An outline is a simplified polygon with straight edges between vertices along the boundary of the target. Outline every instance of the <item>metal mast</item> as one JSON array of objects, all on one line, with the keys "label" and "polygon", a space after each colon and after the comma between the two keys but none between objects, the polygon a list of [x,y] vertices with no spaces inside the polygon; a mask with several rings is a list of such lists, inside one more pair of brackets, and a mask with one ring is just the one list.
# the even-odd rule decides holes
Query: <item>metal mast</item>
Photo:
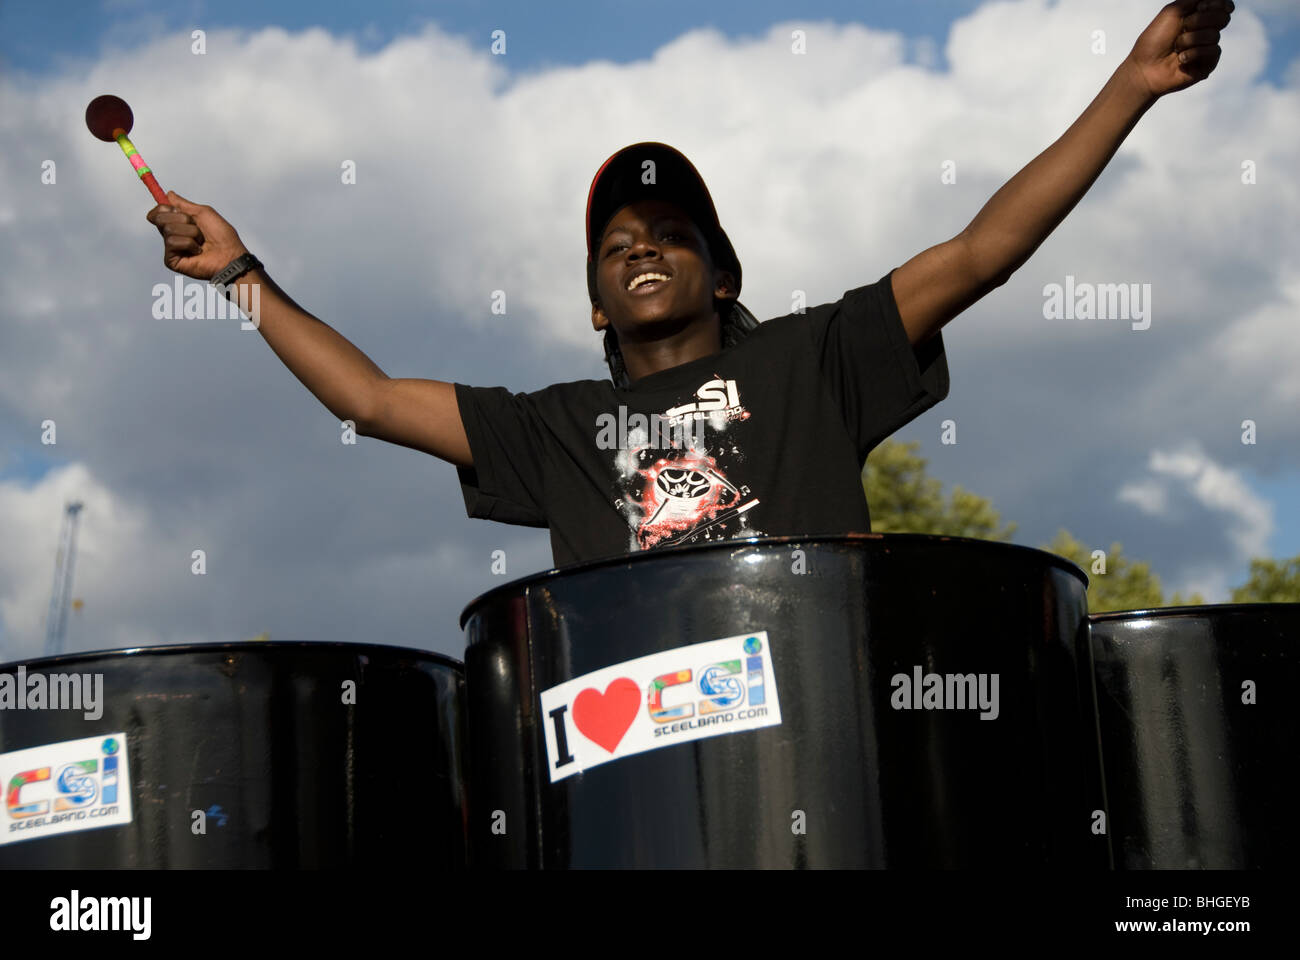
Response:
[{"label": "metal mast", "polygon": [[67,616],[74,564],[78,516],[83,506],[83,502],[73,502],[66,505],[64,519],[57,556],[54,582],[47,621],[46,656],[55,656],[63,653]]}]

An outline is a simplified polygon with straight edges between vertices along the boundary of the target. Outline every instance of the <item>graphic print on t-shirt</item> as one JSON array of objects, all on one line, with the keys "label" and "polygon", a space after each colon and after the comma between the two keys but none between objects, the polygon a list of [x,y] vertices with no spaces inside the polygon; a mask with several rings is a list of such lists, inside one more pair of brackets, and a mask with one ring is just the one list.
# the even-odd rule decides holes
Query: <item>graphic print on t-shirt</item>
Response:
[{"label": "graphic print on t-shirt", "polygon": [[[750,527],[746,513],[759,503],[748,486],[727,476],[730,467],[722,462],[743,464],[744,454],[735,444],[728,446],[728,427],[732,422],[749,420],[750,414],[740,403],[738,383],[716,376],[696,389],[694,399],[666,410],[657,418],[663,429],[629,431],[625,448],[615,454],[618,499],[614,502],[631,527],[630,550],[676,545],[697,539],[725,539],[740,535],[757,536],[763,532]],[[666,448],[660,444],[670,435]]]}]

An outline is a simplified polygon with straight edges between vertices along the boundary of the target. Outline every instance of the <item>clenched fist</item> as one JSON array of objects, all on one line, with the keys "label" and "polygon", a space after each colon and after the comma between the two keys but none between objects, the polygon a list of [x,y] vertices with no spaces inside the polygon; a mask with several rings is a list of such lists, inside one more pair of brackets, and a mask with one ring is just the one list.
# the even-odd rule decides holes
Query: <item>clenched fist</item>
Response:
[{"label": "clenched fist", "polygon": [[158,228],[164,239],[164,263],[171,270],[199,280],[209,280],[237,257],[248,252],[234,228],[209,206],[194,204],[173,191],[168,191],[170,205],[157,205],[147,213],[147,219]]},{"label": "clenched fist", "polygon": [[1204,79],[1215,69],[1221,55],[1219,43],[1222,29],[1226,29],[1235,6],[1234,0],[1176,0],[1165,6],[1138,39],[1127,58],[1128,64],[1154,98],[1186,88]]}]

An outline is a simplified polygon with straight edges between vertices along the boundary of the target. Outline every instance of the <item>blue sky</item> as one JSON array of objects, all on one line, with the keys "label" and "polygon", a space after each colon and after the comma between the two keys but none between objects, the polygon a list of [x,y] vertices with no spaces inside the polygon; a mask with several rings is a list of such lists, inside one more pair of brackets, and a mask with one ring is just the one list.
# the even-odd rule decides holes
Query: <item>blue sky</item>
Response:
[{"label": "blue sky", "polygon": [[[654,138],[680,146],[705,176],[745,267],[745,303],[762,319],[787,313],[791,287],[807,290],[810,303],[831,301],[960,230],[1000,185],[1066,129],[1161,4],[1130,0],[592,4],[172,4],[114,0],[99,4],[0,4],[0,133],[11,146],[0,160],[0,434],[0,660],[40,653],[63,501],[85,499],[68,647],[271,638],[393,642],[462,654],[456,616],[474,596],[498,584],[486,558],[506,549],[511,579],[551,565],[546,532],[468,520],[449,464],[369,439],[340,453],[335,422],[254,333],[151,318],[152,285],[172,282],[145,214],[151,203],[114,147],[92,140],[80,118],[87,100],[104,91],[126,96],[137,113],[134,140],[163,183],[226,215],[292,296],[358,345],[389,374],[527,389],[605,373],[586,315],[581,218],[589,177],[614,148]],[[1022,544],[1039,546],[1063,526],[1092,547],[1122,541],[1127,556],[1150,561],[1168,590],[1200,589],[1216,602],[1245,577],[1250,555],[1300,555],[1300,268],[1294,171],[1300,164],[1300,3],[1240,3],[1213,78],[1156,104],[1079,206],[1013,278],[944,329],[953,393],[897,435],[920,443],[934,476],[991,498]],[[1152,283],[1160,313],[1145,338],[1118,324],[1045,321],[1041,291],[1069,273],[1085,280]],[[789,71],[789,29],[807,28],[810,53],[799,72]],[[482,304],[497,287],[512,291],[508,319],[484,319]],[[190,577],[185,559],[197,544],[215,558],[207,578]],[[950,158],[963,170],[956,186],[941,187],[933,171]],[[356,188],[338,186],[339,157],[357,159]],[[1259,445],[1244,448],[1237,437],[1242,419],[1259,421]],[[945,418],[961,424],[955,448],[936,442]],[[209,54],[190,56],[189,31],[207,30]],[[59,446],[40,445],[39,423],[58,422]],[[1094,28],[1110,37],[1106,57],[1086,50]],[[507,31],[507,56],[489,54],[492,30]],[[1242,187],[1242,160],[1259,164],[1258,186]],[[58,184],[41,184],[40,168],[57,160]]]},{"label": "blue sky", "polygon": [[[619,62],[645,58],[688,28],[710,27],[733,39],[760,34],[773,24],[798,19],[849,23],[862,22],[915,37],[929,37],[941,48],[952,20],[979,7],[979,0],[883,0],[824,2],[820,0],[707,3],[666,0],[649,5],[629,0],[560,3],[406,2],[371,0],[365,4],[239,0],[171,4],[149,0],[111,0],[96,2],[0,4],[0,54],[9,67],[36,74],[66,69],[76,61],[96,57],[105,46],[128,47],[163,33],[214,25],[254,30],[274,25],[293,32],[318,25],[334,34],[354,37],[362,51],[371,52],[432,20],[448,32],[475,38],[503,28],[511,38],[510,69],[523,71],[606,59]],[[1300,16],[1280,15],[1285,3],[1253,4],[1241,3],[1270,17],[1272,50],[1264,77],[1278,84],[1286,65],[1295,58],[1300,37]],[[635,29],[629,29],[629,20],[640,11]]]}]

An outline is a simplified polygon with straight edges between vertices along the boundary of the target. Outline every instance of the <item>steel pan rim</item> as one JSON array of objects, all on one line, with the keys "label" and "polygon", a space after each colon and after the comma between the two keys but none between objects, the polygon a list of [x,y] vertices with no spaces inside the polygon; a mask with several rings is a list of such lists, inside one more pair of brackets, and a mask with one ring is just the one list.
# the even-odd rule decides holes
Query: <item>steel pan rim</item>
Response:
[{"label": "steel pan rim", "polygon": [[1300,603],[1271,601],[1255,603],[1246,602],[1236,603],[1169,606],[1120,611],[1108,611],[1087,616],[1090,622],[1112,622],[1133,619],[1148,619],[1153,617],[1188,616],[1219,614],[1300,611]]},{"label": "steel pan rim", "polygon": [[547,582],[557,577],[625,564],[647,562],[668,555],[708,551],[735,551],[740,548],[776,546],[796,544],[842,544],[863,546],[882,541],[915,543],[928,541],[934,543],[951,542],[958,544],[1026,553],[1048,561],[1079,578],[1086,589],[1089,583],[1088,574],[1070,560],[1049,551],[1014,543],[957,536],[914,533],[848,533],[823,535],[736,538],[664,549],[652,549],[616,556],[593,559],[536,572],[494,587],[478,595],[462,611],[459,621],[462,632],[474,611],[499,595],[515,593],[524,588]]},{"label": "steel pan rim", "polygon": [[364,654],[366,650],[373,650],[432,658],[441,664],[463,671],[463,661],[447,655],[419,648],[382,644],[369,644],[335,641],[239,641],[216,643],[161,644],[136,647],[124,647],[60,654],[56,656],[18,660],[0,663],[0,673],[11,673],[10,667],[29,666],[35,663],[51,666],[85,660],[142,656],[148,654],[176,655],[186,653],[234,652],[245,653],[265,652],[270,649],[288,654],[291,650],[339,652],[343,650]]}]

